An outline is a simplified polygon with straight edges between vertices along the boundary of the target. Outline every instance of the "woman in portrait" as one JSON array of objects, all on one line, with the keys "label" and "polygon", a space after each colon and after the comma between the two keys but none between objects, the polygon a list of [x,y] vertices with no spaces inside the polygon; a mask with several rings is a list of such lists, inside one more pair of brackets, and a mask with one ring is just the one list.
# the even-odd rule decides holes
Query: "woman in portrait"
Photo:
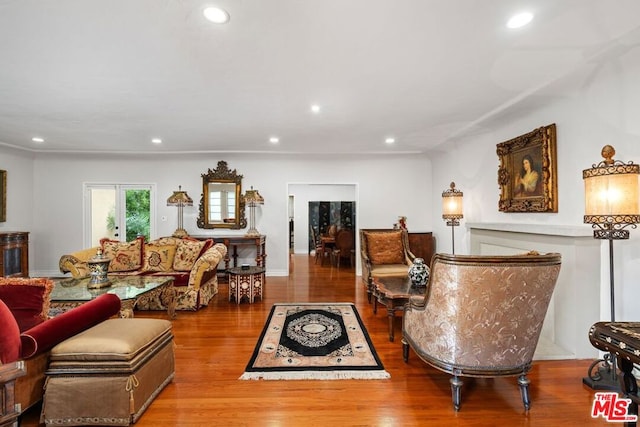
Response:
[{"label": "woman in portrait", "polygon": [[515,183],[514,192],[516,197],[526,197],[535,196],[540,194],[539,178],[539,174],[535,169],[533,160],[530,154],[526,154],[522,160],[522,166],[520,171],[515,178]]}]

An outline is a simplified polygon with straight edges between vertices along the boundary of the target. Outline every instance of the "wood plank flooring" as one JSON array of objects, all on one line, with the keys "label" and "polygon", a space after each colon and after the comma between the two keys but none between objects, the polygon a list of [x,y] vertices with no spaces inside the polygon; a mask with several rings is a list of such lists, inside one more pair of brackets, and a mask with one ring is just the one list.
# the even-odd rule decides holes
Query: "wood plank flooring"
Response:
[{"label": "wood plank flooring", "polygon": [[[385,309],[374,315],[362,281],[351,268],[316,265],[312,256],[296,255],[291,258],[291,269],[289,277],[267,277],[263,302],[237,304],[228,302],[228,284],[221,283],[219,293],[207,308],[198,312],[179,312],[174,324],[176,363],[176,377],[154,401],[138,422],[136,426],[364,426],[503,426],[583,426],[608,424],[601,418],[593,419],[590,414],[594,391],[582,385],[581,380],[592,360],[541,361],[535,363],[529,376],[532,407],[529,412],[524,411],[515,377],[495,379],[466,380],[463,389],[461,410],[457,413],[452,409],[449,375],[430,367],[411,354],[406,365],[402,359],[400,316],[396,319],[396,342],[389,342]],[[242,381],[238,379],[251,355],[272,304],[280,302],[328,302],[354,302],[391,379],[381,380],[293,381]],[[34,408],[22,417],[22,426],[38,426],[39,408]],[[165,318],[165,312],[136,312],[136,316]]]}]

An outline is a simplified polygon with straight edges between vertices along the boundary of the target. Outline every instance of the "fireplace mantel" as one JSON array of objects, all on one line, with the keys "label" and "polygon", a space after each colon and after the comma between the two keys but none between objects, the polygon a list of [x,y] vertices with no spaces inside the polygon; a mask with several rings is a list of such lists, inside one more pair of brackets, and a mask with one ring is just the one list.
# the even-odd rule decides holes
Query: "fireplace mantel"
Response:
[{"label": "fireplace mantel", "polygon": [[587,225],[567,225],[545,224],[531,224],[513,223],[467,222],[466,227],[470,229],[487,230],[544,235],[572,237],[593,237],[593,232],[591,227]]},{"label": "fireplace mantel", "polygon": [[501,223],[474,223],[467,222],[466,226],[470,233],[470,253],[482,255],[510,255],[534,250],[543,253],[556,252],[562,255],[562,265],[559,278],[547,314],[535,358],[545,359],[589,358],[597,356],[587,337],[589,327],[600,318],[600,289],[601,241],[593,238],[593,231],[589,225],[564,225]]}]

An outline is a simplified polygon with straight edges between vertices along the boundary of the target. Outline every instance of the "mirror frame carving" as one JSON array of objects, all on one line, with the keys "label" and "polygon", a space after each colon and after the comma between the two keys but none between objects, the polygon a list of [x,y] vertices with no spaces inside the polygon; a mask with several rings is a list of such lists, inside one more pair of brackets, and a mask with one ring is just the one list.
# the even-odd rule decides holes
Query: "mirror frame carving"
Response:
[{"label": "mirror frame carving", "polygon": [[[199,216],[197,222],[198,228],[211,229],[219,228],[234,229],[242,229],[247,227],[247,220],[245,216],[245,204],[242,195],[242,181],[243,175],[237,174],[236,170],[229,170],[227,162],[222,160],[217,163],[217,168],[213,170],[209,168],[207,173],[201,175],[203,182],[203,190],[201,196],[199,208]],[[236,189],[236,221],[233,223],[211,223],[207,222],[208,214],[209,196],[208,185],[213,182],[218,183],[235,183]]]}]

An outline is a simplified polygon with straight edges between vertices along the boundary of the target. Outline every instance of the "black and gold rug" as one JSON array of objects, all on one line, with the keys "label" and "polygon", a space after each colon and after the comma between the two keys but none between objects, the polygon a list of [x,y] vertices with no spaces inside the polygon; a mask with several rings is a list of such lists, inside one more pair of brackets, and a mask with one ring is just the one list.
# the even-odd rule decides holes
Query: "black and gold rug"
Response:
[{"label": "black and gold rug", "polygon": [[389,377],[377,355],[366,330],[354,305],[350,303],[293,303],[274,305],[251,358],[241,379],[289,380],[298,379],[385,379]]}]

